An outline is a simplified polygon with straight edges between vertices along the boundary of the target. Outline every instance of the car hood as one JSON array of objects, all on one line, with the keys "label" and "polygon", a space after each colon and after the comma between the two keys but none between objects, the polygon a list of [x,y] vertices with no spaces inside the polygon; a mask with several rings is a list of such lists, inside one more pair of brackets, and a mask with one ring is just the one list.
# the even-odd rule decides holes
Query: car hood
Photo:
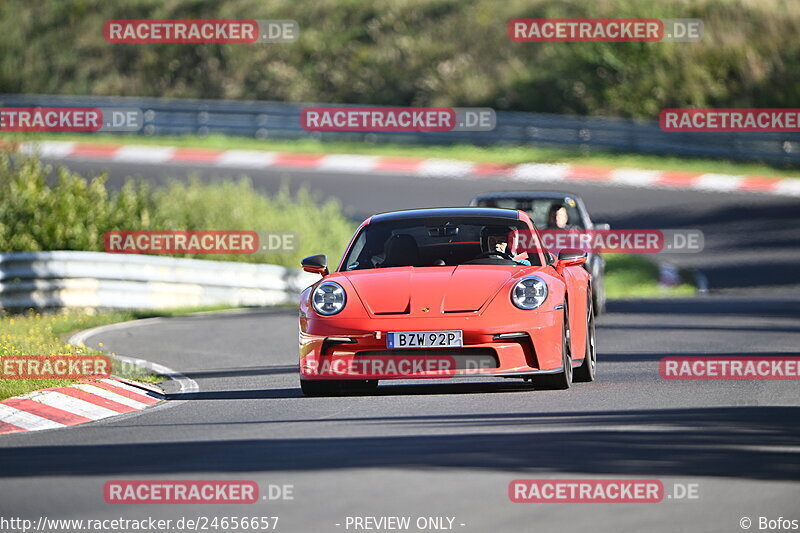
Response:
[{"label": "car hood", "polygon": [[340,274],[349,280],[368,311],[374,315],[398,315],[429,316],[447,313],[478,311],[497,294],[520,269],[513,266],[462,265],[449,267],[399,267],[345,272]]}]

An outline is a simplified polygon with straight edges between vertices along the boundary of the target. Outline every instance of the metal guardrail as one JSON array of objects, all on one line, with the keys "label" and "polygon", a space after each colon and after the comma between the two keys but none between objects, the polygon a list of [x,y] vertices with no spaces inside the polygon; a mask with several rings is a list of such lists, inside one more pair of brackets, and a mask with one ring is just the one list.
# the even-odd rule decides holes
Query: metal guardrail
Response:
[{"label": "metal guardrail", "polygon": [[213,305],[252,306],[273,305],[296,302],[299,292],[319,277],[298,270],[272,265],[200,260],[153,256],[70,251],[30,252],[0,254],[0,309],[51,308],[100,308],[149,309],[206,306]]},{"label": "metal guardrail", "polygon": [[227,134],[260,138],[342,140],[380,142],[431,144],[522,145],[569,148],[584,151],[609,151],[661,155],[693,156],[748,161],[763,161],[777,165],[800,165],[800,133],[673,133],[661,131],[656,121],[497,111],[497,128],[490,132],[372,132],[368,133],[314,132],[303,130],[300,124],[300,112],[305,106],[320,105],[263,101],[240,101],[222,100],[1,94],[0,106],[78,106],[141,109],[144,113],[144,126],[139,135]]}]

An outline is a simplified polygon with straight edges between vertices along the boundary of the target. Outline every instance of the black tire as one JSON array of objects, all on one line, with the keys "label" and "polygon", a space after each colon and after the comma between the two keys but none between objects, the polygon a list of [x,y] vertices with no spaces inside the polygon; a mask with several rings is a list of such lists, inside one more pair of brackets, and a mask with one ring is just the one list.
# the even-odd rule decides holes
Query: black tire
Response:
[{"label": "black tire", "polygon": [[586,349],[582,365],[575,370],[573,380],[576,382],[591,382],[595,380],[596,376],[596,346],[595,323],[595,318],[596,314],[593,309],[592,299],[590,297],[589,302],[589,308],[587,314],[587,336]]},{"label": "black tire", "polygon": [[539,389],[554,390],[565,390],[570,388],[573,380],[572,358],[570,352],[570,335],[568,311],[565,305],[564,312],[564,326],[562,329],[562,371],[555,374],[546,374],[533,377],[532,382],[535,388]]},{"label": "black tire", "polygon": [[592,291],[593,313],[595,317],[605,313],[606,307],[606,299],[604,286],[603,273],[597,279],[593,280]]}]

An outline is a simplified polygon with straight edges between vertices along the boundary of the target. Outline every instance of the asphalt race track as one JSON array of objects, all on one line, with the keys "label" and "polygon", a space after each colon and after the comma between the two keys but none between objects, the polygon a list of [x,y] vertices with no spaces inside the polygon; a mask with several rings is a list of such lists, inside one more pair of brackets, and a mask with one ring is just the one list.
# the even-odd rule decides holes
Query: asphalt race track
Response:
[{"label": "asphalt race track", "polygon": [[[344,532],[347,516],[454,516],[453,530],[466,532],[569,531],[741,531],[740,518],[750,517],[756,531],[759,516],[800,518],[800,398],[797,381],[666,382],[657,374],[660,357],[705,355],[800,356],[800,240],[797,229],[800,201],[768,196],[541,183],[542,188],[575,190],[583,195],[596,221],[607,221],[617,228],[698,228],[705,232],[706,251],[669,257],[678,264],[697,267],[708,277],[711,293],[694,299],[614,301],[598,323],[598,381],[563,391],[538,391],[515,381],[396,382],[382,385],[374,397],[301,398],[296,376],[297,342],[296,310],[285,308],[158,319],[92,336],[89,343],[117,353],[145,358],[181,371],[198,383],[200,392],[174,395],[167,404],[138,413],[69,429],[9,435],[0,440],[0,475],[3,479],[2,515],[35,518],[164,518],[208,516],[280,516],[279,532]],[[273,170],[249,173],[259,188],[275,191],[284,181],[339,198],[354,218],[396,208],[464,204],[475,192],[533,187],[512,181],[363,176]],[[119,479],[244,479],[266,484],[294,485],[294,501],[266,501],[244,506],[108,505],[103,502],[103,483]],[[517,478],[638,478],[663,480],[667,496],[663,502],[651,504],[511,504],[508,484]],[[109,168],[115,186],[124,175],[139,174],[155,182],[194,171],[208,178],[240,175],[243,171],[72,161],[68,166],[81,171]],[[675,497],[689,484],[695,484],[700,498],[689,500]]]}]

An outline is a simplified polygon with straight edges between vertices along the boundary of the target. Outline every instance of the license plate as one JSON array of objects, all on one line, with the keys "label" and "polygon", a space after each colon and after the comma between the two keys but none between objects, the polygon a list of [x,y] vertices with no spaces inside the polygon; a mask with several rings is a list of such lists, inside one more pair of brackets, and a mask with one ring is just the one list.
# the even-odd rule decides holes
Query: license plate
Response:
[{"label": "license plate", "polygon": [[452,330],[450,331],[422,331],[400,332],[387,332],[387,348],[392,349],[427,348],[444,347],[459,347],[463,346],[462,330]]}]

